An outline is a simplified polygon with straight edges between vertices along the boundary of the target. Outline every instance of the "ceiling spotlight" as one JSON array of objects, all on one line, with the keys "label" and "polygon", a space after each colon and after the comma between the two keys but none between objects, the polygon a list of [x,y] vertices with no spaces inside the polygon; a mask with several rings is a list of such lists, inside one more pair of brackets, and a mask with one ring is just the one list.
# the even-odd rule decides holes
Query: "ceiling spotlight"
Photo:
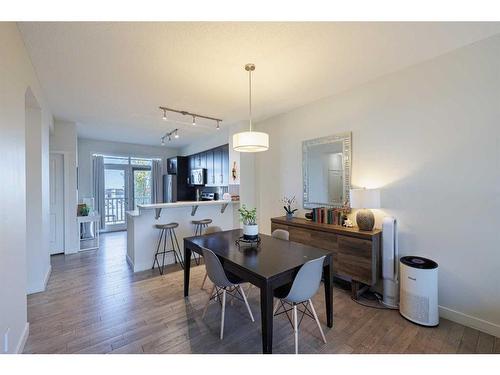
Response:
[{"label": "ceiling spotlight", "polygon": [[217,120],[217,125],[216,130],[220,130],[220,122],[221,121]]},{"label": "ceiling spotlight", "polygon": [[178,139],[179,137],[178,132],[177,134],[177,130],[176,129],[174,136],[174,138]]},{"label": "ceiling spotlight", "polygon": [[165,121],[167,121],[166,111],[167,110],[163,109],[163,115],[162,119]]},{"label": "ceiling spotlight", "polygon": [[196,124],[196,118],[194,115],[192,116],[193,120],[192,125],[195,126]]}]

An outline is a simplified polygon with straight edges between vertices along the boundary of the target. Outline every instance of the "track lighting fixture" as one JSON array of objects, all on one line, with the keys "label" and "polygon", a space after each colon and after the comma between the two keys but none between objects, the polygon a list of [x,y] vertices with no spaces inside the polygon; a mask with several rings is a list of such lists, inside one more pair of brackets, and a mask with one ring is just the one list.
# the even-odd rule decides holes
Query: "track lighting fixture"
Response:
[{"label": "track lighting fixture", "polygon": [[177,128],[173,130],[169,132],[168,132],[161,137],[161,145],[164,146],[165,144],[165,139],[168,139],[169,143],[172,139],[172,135],[174,135],[174,138],[178,139],[179,137],[178,133],[178,129]]},{"label": "track lighting fixture", "polygon": [[163,120],[167,120],[167,112],[173,112],[178,113],[184,116],[191,116],[192,118],[192,125],[196,127],[196,119],[199,118],[215,121],[217,125],[216,126],[216,130],[220,130],[220,122],[222,122],[222,119],[214,118],[215,117],[206,116],[186,111],[169,108],[162,106],[158,107],[163,113],[162,118]]}]

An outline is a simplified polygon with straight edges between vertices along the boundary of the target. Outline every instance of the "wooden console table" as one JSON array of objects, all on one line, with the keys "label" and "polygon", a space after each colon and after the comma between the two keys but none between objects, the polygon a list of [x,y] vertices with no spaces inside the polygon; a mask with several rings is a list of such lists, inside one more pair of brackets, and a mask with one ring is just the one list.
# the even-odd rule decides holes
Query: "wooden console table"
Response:
[{"label": "wooden console table", "polygon": [[371,231],[361,231],[357,228],[348,228],[337,225],[318,223],[301,218],[295,218],[288,220],[284,217],[271,218],[271,230],[280,229],[287,230],[290,234],[290,240],[333,252],[333,271],[339,277],[351,281],[352,298],[358,298],[363,285],[372,286],[376,283],[379,277],[379,259],[382,231],[378,229]]}]

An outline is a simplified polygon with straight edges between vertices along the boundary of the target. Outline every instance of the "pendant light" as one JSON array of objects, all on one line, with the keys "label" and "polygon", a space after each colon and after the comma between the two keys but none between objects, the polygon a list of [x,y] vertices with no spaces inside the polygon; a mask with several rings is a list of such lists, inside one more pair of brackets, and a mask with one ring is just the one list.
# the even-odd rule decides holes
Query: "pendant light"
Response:
[{"label": "pendant light", "polygon": [[255,69],[255,65],[250,63],[245,65],[245,70],[249,72],[249,131],[241,132],[237,133],[233,135],[233,150],[240,152],[259,152],[268,150],[269,146],[269,137],[267,133],[252,131],[252,114],[251,77],[252,73]]}]

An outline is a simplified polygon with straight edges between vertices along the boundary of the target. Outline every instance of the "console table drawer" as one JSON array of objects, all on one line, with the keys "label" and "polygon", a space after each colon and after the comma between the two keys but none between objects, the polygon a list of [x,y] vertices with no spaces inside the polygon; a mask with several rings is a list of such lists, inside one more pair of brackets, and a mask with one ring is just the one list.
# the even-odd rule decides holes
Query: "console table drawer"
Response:
[{"label": "console table drawer", "polygon": [[338,245],[338,250],[337,259],[339,271],[342,274],[348,275],[353,279],[372,286],[376,281],[377,276],[376,267],[376,259],[374,259],[372,250],[372,242],[344,236],[339,236]]},{"label": "console table drawer", "polygon": [[333,255],[333,268],[335,274],[349,278],[354,282],[358,283],[360,282],[369,285],[374,285],[378,278],[378,262],[381,233],[380,229],[369,232],[360,231],[354,228],[345,228],[338,226],[315,223],[304,219],[295,218],[291,220],[287,220],[284,218],[271,218],[272,230],[279,229],[287,230],[290,234],[290,240],[323,249],[331,251]]}]

